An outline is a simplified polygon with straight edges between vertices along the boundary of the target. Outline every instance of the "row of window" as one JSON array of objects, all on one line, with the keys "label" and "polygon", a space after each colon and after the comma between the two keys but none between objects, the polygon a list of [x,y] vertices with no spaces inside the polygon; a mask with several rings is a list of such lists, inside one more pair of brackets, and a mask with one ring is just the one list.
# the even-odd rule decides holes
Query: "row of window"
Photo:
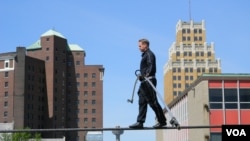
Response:
[{"label": "row of window", "polygon": [[[194,69],[192,68],[185,68],[185,73],[193,73],[194,71]],[[206,71],[206,69],[204,68],[198,68],[196,69],[198,73],[205,73]],[[209,73],[217,73],[218,71],[218,69],[216,68],[209,68]],[[181,68],[179,67],[177,68],[173,68],[173,72],[176,73],[176,72],[180,73],[181,72]]]},{"label": "row of window", "polygon": [[[182,39],[182,41],[191,41],[191,37],[189,36],[183,36]],[[194,41],[202,41],[202,36],[195,36],[194,39]]]},{"label": "row of window", "polygon": [[[193,30],[195,34],[197,33],[201,34],[202,33],[202,29],[195,29]],[[191,31],[191,29],[182,29],[182,33],[190,33]]]},{"label": "row of window", "polygon": [[181,91],[173,91],[173,95],[176,96],[180,95],[181,93]]},{"label": "row of window", "polygon": [[[89,77],[89,74],[88,73],[84,73],[83,75],[83,79],[84,77],[85,79]],[[96,78],[96,73],[92,73],[91,76],[91,78]],[[80,73],[76,73],[76,78],[80,78]]]},{"label": "row of window", "polygon": [[222,109],[223,107],[227,109],[249,109],[250,107],[250,89],[246,89],[229,88],[225,89],[209,89],[209,94],[210,108],[213,109]]},{"label": "row of window", "polygon": [[[173,88],[181,88],[182,84],[181,86],[181,83],[173,83]],[[187,88],[191,85],[187,83],[186,83],[185,86],[185,88]],[[174,93],[174,95],[175,95],[175,94]]]},{"label": "row of window", "polygon": [[[87,88],[89,84],[89,82],[84,82],[83,84],[84,88]],[[91,82],[91,87],[94,88],[96,87],[96,82]],[[78,83],[77,81],[77,87],[80,87],[81,86],[79,81]],[[68,85],[69,86],[71,86],[70,82]]]},{"label": "row of window", "polygon": [[[193,76],[185,76],[185,80],[193,80],[194,79]],[[181,80],[181,76],[173,76],[173,80],[179,80],[180,81]]]},{"label": "row of window", "polygon": [[[195,57],[201,56],[201,57],[205,56],[205,53],[202,51],[199,51],[195,52]],[[190,51],[185,51],[184,50],[183,55],[186,56],[192,57],[193,55],[194,54]],[[207,53],[207,57],[211,57],[212,54],[209,50]],[[178,57],[182,54],[178,51],[176,53],[177,58]]]}]

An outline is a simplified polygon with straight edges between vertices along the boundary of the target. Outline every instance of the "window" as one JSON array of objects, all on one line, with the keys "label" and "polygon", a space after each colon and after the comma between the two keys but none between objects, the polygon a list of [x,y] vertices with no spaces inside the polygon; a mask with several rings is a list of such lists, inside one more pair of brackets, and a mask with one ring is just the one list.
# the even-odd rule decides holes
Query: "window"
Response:
[{"label": "window", "polygon": [[94,82],[92,82],[92,87],[95,88],[96,87],[96,83]]},{"label": "window", "polygon": [[238,102],[237,94],[237,90],[236,88],[234,89],[224,89],[224,93],[225,107],[227,109],[233,109],[237,108],[237,100]]},{"label": "window", "polygon": [[8,102],[6,100],[4,103],[4,107],[8,107]]},{"label": "window", "polygon": [[250,89],[242,89],[242,87],[239,91],[239,93],[240,97],[239,95],[240,107],[242,109],[250,109]]},{"label": "window", "polygon": [[204,56],[204,52],[201,52],[201,56]]},{"label": "window", "polygon": [[76,78],[80,78],[80,74],[78,72],[76,75]]},{"label": "window", "polygon": [[193,80],[193,76],[190,76],[190,80]]},{"label": "window", "polygon": [[84,91],[84,96],[88,96],[88,91]]},{"label": "window", "polygon": [[76,65],[80,65],[80,61],[76,61]]},{"label": "window", "polygon": [[184,52],[184,56],[188,56],[188,53],[186,52]]},{"label": "window", "polygon": [[197,72],[200,73],[201,71],[201,69],[199,68],[197,68]]},{"label": "window", "polygon": [[88,123],[88,118],[84,118],[84,123]]},{"label": "window", "polygon": [[177,86],[175,82],[173,85],[173,88],[177,88]]},{"label": "window", "polygon": [[194,40],[195,41],[197,41],[197,37],[195,35]]},{"label": "window", "polygon": [[5,87],[8,87],[8,82],[5,82]]},{"label": "window", "polygon": [[8,116],[8,112],[6,110],[4,113],[4,117],[7,117]]},{"label": "window", "polygon": [[222,109],[222,89],[209,89],[209,94],[210,108],[213,109]]},{"label": "window", "polygon": [[180,56],[180,52],[178,50],[176,53],[176,56]]},{"label": "window", "polygon": [[202,29],[199,29],[199,33],[202,33]]},{"label": "window", "polygon": [[176,80],[176,76],[173,76],[173,80]]},{"label": "window", "polygon": [[186,30],[184,29],[182,29],[182,33],[186,33]]},{"label": "window", "polygon": [[190,57],[192,57],[192,52],[188,52]]},{"label": "window", "polygon": [[69,60],[67,63],[68,66],[71,66],[72,64],[71,60],[70,62]]},{"label": "window", "polygon": [[199,37],[199,41],[202,41],[202,37]]},{"label": "window", "polygon": [[213,69],[211,68],[209,68],[209,73],[212,73],[213,71]]},{"label": "window", "polygon": [[173,93],[174,96],[177,96],[177,92],[175,90]]},{"label": "window", "polygon": [[80,95],[80,91],[76,91],[76,95],[79,96]]},{"label": "window", "polygon": [[173,72],[176,72],[176,68],[173,68]]},{"label": "window", "polygon": [[88,113],[88,109],[84,109],[84,113],[87,114]]},{"label": "window", "polygon": [[211,52],[209,51],[207,54],[208,58],[209,57],[211,56]]},{"label": "window", "polygon": [[96,109],[92,109],[92,114],[95,114],[96,113]]},{"label": "window", "polygon": [[92,100],[92,105],[95,105],[96,104],[96,100]]},{"label": "window", "polygon": [[178,72],[181,72],[181,68],[177,68]]},{"label": "window", "polygon": [[5,95],[3,96],[8,97],[8,93],[9,92],[5,91]]},{"label": "window", "polygon": [[96,96],[96,91],[92,91],[92,96]]},{"label": "window", "polygon": [[88,78],[88,74],[86,73],[84,73],[84,78]]},{"label": "window", "polygon": [[250,102],[250,89],[242,89],[242,87],[239,91],[240,95],[240,102]]},{"label": "window", "polygon": [[184,35],[182,38],[183,41],[186,41],[186,37]]},{"label": "window", "polygon": [[84,87],[87,88],[88,87],[88,83],[86,82],[84,82]]},{"label": "window", "polygon": [[5,68],[9,68],[9,62],[5,62]]},{"label": "window", "polygon": [[199,52],[196,52],[196,56],[199,56]]},{"label": "window", "polygon": [[212,102],[222,102],[222,89],[209,89],[209,101]]},{"label": "window", "polygon": [[181,76],[178,76],[178,80],[181,80]]},{"label": "window", "polygon": [[221,133],[211,133],[210,137],[211,135],[211,137],[210,141],[221,141],[222,139]]},{"label": "window", "polygon": [[87,105],[88,104],[88,100],[84,100],[84,105]]},{"label": "window", "polygon": [[194,33],[197,33],[197,29],[194,29]]},{"label": "window", "polygon": [[179,82],[178,84],[178,88],[181,88],[181,84]]},{"label": "window", "polygon": [[9,73],[7,72],[5,72],[5,77],[8,77]]},{"label": "window", "polygon": [[96,78],[96,73],[92,73],[92,78]]}]

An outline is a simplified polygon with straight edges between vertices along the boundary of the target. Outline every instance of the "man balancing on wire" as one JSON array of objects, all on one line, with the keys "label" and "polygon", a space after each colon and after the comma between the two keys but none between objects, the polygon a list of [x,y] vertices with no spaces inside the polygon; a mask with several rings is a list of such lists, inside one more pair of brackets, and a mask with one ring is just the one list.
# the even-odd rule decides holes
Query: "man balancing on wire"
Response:
[{"label": "man balancing on wire", "polygon": [[139,49],[142,53],[142,56],[140,64],[140,75],[138,76],[141,83],[138,91],[139,101],[139,113],[137,117],[137,121],[136,123],[129,126],[131,128],[143,128],[143,125],[146,119],[147,109],[148,103],[153,110],[157,118],[158,122],[157,124],[152,127],[156,128],[162,127],[166,125],[167,125],[166,120],[166,118],[163,112],[163,110],[158,101],[156,93],[151,85],[146,81],[144,77],[146,77],[152,82],[155,87],[157,83],[156,77],[155,79],[156,67],[156,59],[154,53],[150,50],[149,46],[150,42],[146,39],[141,39],[138,41]]}]

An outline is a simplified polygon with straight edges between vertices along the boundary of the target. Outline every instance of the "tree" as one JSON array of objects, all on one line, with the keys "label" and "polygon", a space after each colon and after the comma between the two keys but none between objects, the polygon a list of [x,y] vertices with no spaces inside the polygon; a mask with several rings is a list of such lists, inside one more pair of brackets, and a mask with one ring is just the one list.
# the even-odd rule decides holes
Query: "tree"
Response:
[{"label": "tree", "polygon": [[[5,133],[0,136],[0,141],[30,141],[28,140],[32,139],[32,141],[41,141],[41,134],[39,133],[32,134],[29,132],[18,132],[11,134],[9,133]],[[27,129],[29,128],[24,128]]]}]

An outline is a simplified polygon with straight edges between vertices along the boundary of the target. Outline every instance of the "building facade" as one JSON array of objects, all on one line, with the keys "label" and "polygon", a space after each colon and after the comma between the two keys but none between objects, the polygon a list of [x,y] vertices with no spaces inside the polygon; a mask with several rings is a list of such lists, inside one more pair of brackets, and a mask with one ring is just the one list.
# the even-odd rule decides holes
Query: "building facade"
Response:
[{"label": "building facade", "polygon": [[[237,125],[250,124],[250,74],[203,74],[180,95],[174,100],[169,104],[171,110],[178,120],[181,126],[217,126],[235,124]],[[199,141],[221,141],[222,129],[220,128],[203,128],[199,129],[163,130],[159,131],[163,136],[163,140],[188,141],[186,140]]]},{"label": "building facade", "polygon": [[206,34],[205,21],[199,22],[200,23],[191,21],[189,22],[184,22],[179,20],[176,26],[176,41],[172,43],[172,44],[169,50],[169,58],[167,62],[164,67],[164,99],[166,103],[169,103],[191,84],[195,80],[203,73],[221,73],[221,67],[220,60],[215,58],[214,43],[206,43]]},{"label": "building facade", "polygon": [[[53,30],[48,30],[33,44],[26,48],[22,47],[18,47],[16,52],[0,54],[0,95],[6,99],[0,99],[0,104],[6,105],[0,111],[3,111],[4,115],[0,122],[6,123],[14,121],[14,129],[27,127],[39,129],[56,128],[102,128],[103,124],[103,79],[104,69],[102,65],[85,65],[85,59],[86,53],[81,47],[76,44],[68,44],[67,39],[60,33]],[[49,132],[41,134],[46,138],[61,138],[66,136],[66,140],[70,141],[85,140],[86,132]]]}]

